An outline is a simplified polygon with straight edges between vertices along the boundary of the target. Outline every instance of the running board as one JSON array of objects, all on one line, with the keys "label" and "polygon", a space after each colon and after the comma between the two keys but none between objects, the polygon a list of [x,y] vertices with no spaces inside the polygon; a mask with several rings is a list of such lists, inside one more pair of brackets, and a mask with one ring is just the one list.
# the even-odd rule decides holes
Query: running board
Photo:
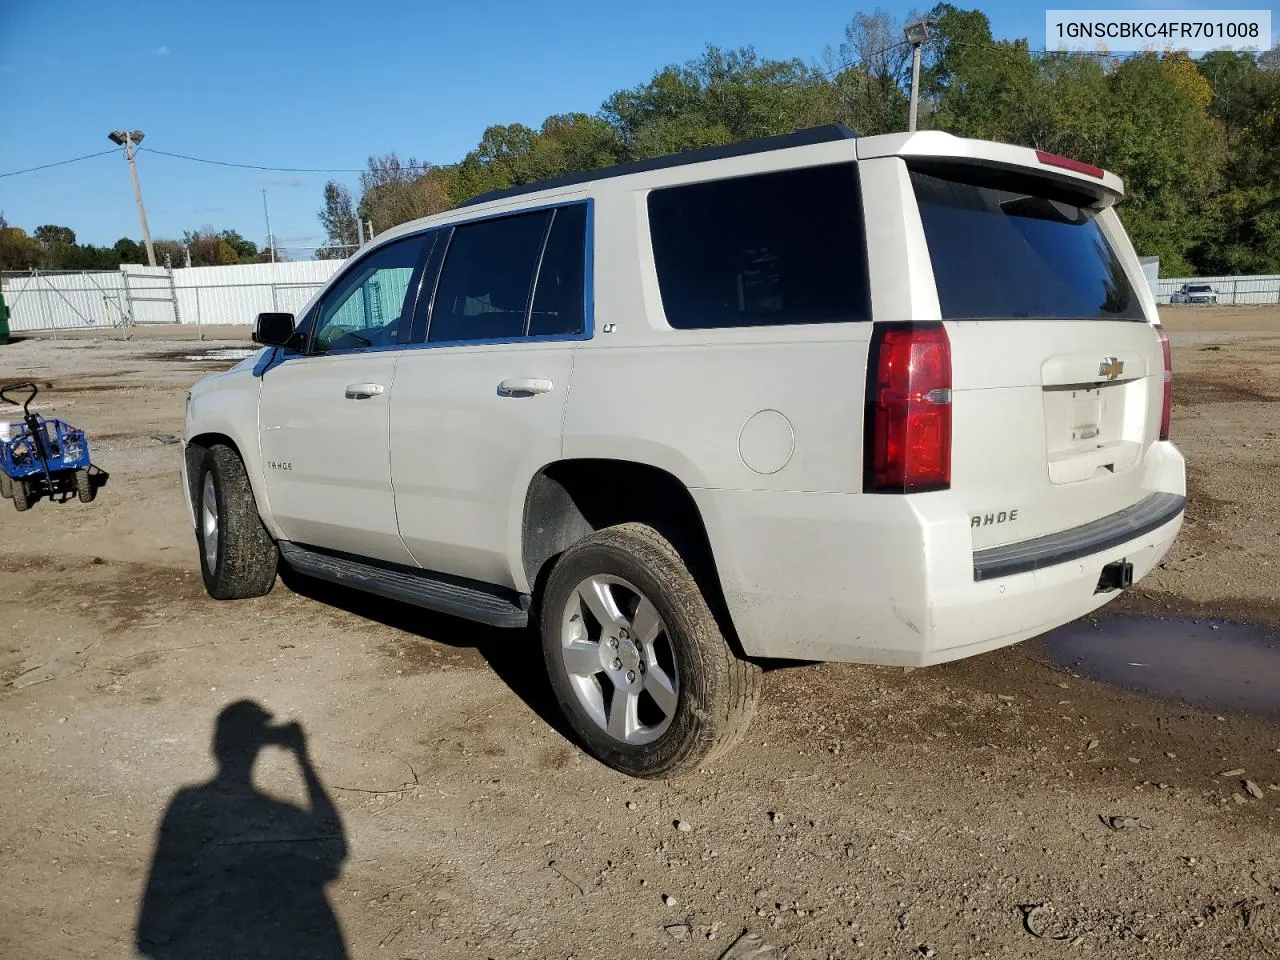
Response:
[{"label": "running board", "polygon": [[405,567],[377,565],[373,562],[305,547],[288,541],[279,541],[281,558],[294,570],[302,574],[393,600],[498,627],[521,628],[528,625],[527,599],[522,595],[453,578]]}]

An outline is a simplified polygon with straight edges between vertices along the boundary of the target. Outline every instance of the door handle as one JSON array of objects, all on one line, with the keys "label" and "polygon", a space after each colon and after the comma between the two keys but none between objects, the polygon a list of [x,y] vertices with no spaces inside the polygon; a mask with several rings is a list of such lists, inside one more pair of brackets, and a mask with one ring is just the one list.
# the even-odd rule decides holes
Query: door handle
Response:
[{"label": "door handle", "polygon": [[509,378],[500,382],[498,386],[498,395],[505,397],[525,397],[552,392],[553,383],[550,379],[534,378]]},{"label": "door handle", "polygon": [[385,388],[382,384],[368,383],[346,385],[345,391],[345,398],[353,400],[359,400],[368,399],[382,394]]}]

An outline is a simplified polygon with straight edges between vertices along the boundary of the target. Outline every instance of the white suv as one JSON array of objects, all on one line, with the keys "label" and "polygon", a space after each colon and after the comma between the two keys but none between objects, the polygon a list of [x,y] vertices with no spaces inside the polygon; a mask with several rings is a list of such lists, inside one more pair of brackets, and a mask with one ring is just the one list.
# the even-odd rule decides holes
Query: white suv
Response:
[{"label": "white suv", "polygon": [[570,724],[593,755],[630,775],[658,776],[689,767],[735,742],[754,714],[761,659],[778,658],[923,666],[988,651],[1046,631],[1098,607],[1160,562],[1179,529],[1185,500],[1184,460],[1169,441],[1170,353],[1138,261],[1112,206],[1123,192],[1115,175],[1056,155],[931,132],[856,139],[840,126],[636,163],[486,195],[454,211],[401,226],[358,253],[300,315],[261,314],[254,338],[268,349],[192,388],[185,431],[185,476],[206,586],[214,598],[257,597],[272,588],[279,560],[300,573],[494,625],[539,628],[545,665]]}]

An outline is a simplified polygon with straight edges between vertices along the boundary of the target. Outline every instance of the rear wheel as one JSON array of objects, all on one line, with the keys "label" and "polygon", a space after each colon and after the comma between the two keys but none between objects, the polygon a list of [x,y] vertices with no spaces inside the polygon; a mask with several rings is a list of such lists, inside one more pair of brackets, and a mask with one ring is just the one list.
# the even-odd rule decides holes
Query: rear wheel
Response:
[{"label": "rear wheel", "polygon": [[31,486],[25,479],[12,480],[11,496],[16,509],[20,512],[27,510],[35,497]]},{"label": "rear wheel", "polygon": [[629,523],[598,531],[569,548],[556,563],[545,588],[541,616],[544,656],[553,687],[568,721],[586,749],[604,763],[634,777],[659,777],[684,772],[732,747],[743,735],[755,714],[760,682],[760,668],[735,656],[680,555],[656,530],[643,524]]},{"label": "rear wheel", "polygon": [[92,481],[89,470],[87,469],[79,469],[75,471],[75,487],[79,500],[83,503],[89,503],[94,500],[96,493]]},{"label": "rear wheel", "polygon": [[262,523],[243,463],[235,451],[224,445],[215,445],[206,452],[197,475],[195,511],[196,515],[196,534],[204,583],[209,594],[216,599],[241,599],[266,595],[275,583],[279,550]]}]

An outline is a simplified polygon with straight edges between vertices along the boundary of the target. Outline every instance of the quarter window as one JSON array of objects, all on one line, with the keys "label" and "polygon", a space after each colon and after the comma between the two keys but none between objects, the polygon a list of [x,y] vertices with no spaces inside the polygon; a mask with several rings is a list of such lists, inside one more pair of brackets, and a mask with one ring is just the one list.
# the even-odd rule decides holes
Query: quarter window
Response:
[{"label": "quarter window", "polygon": [[662,301],[668,323],[677,329],[864,321],[869,317],[864,228],[856,168],[851,164],[839,164],[653,190],[648,199],[650,232]]},{"label": "quarter window", "polygon": [[546,336],[581,334],[584,328],[584,292],[586,208],[582,203],[556,210],[539,269],[528,329],[529,336]]},{"label": "quarter window", "polygon": [[312,352],[328,353],[397,344],[403,324],[410,322],[417,287],[418,269],[424,249],[430,238],[420,234],[386,244],[356,264],[325,296],[317,316],[311,347]]}]

